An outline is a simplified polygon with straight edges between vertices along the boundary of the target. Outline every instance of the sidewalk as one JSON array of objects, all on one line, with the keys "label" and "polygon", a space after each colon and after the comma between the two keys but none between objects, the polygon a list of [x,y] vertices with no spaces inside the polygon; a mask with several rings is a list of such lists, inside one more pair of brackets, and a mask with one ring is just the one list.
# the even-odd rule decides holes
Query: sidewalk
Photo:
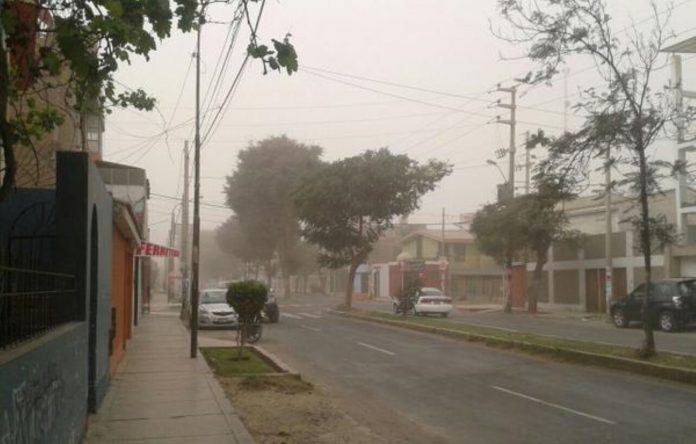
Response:
[{"label": "sidewalk", "polygon": [[154,295],[150,314],[143,317],[140,325],[134,328],[134,336],[128,344],[126,352],[98,414],[90,416],[85,444],[122,442],[133,443],[216,443],[254,443],[253,439],[246,430],[201,355],[196,359],[190,359],[188,333],[178,318],[178,306],[167,304],[165,294]]}]

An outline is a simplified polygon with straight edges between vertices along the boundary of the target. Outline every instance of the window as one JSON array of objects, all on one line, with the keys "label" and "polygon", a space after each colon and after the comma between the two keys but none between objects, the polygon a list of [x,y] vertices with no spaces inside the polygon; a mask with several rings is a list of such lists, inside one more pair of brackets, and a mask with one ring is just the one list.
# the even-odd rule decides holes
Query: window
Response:
[{"label": "window", "polygon": [[451,244],[450,247],[450,255],[454,260],[458,262],[464,262],[466,259],[466,245],[462,244]]},{"label": "window", "polygon": [[676,290],[671,283],[658,283],[654,285],[655,288],[652,297],[654,300],[665,301],[671,300],[672,296],[676,295]]},{"label": "window", "polygon": [[645,292],[646,288],[645,284],[642,284],[634,290],[631,295],[633,299],[638,300],[643,300],[645,296]]}]

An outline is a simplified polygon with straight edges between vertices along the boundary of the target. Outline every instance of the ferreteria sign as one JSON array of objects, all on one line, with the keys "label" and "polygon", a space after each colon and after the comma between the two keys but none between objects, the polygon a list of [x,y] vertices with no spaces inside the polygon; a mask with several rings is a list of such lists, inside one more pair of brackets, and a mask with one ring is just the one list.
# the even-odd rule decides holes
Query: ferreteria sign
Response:
[{"label": "ferreteria sign", "polygon": [[142,242],[137,251],[136,256],[149,256],[172,257],[180,257],[180,250],[148,242]]}]

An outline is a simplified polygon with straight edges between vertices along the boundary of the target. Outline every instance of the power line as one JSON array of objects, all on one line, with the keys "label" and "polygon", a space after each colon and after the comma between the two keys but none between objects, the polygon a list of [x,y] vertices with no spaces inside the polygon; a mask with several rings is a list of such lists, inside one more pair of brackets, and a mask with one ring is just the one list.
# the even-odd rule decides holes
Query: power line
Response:
[{"label": "power line", "polygon": [[[210,93],[210,100],[207,107],[213,106],[219,94],[222,84],[227,72],[231,59],[231,55],[236,44],[241,25],[242,3],[240,2],[228,29],[228,33],[219,55],[218,60],[214,69],[214,73],[211,83],[207,89],[203,101],[204,107]],[[220,65],[223,51],[225,51],[224,59]],[[201,124],[204,125],[207,119],[205,117]],[[218,74],[216,79],[215,73]],[[220,68],[218,72],[218,65]]]},{"label": "power line", "polygon": [[450,97],[463,98],[471,101],[490,102],[487,100],[479,97],[436,90],[398,83],[396,82],[372,79],[367,77],[350,74],[342,73],[336,71],[304,65],[303,64],[302,69],[323,72],[323,73],[332,74],[344,77],[372,82],[396,87],[441,95]]},{"label": "power line", "polygon": [[300,69],[300,71],[310,75],[326,79],[338,83],[379,94],[402,99],[403,100],[428,106],[457,112],[465,114],[490,118],[490,116],[474,112],[470,112],[457,108],[438,104],[406,96],[399,95],[349,82],[338,79],[308,70]]},{"label": "power line", "polygon": [[[233,211],[223,203],[206,201],[200,201],[200,204],[205,206],[212,207],[220,208]],[[174,200],[180,202],[182,198],[179,197],[162,194],[151,192],[150,195],[156,198]]]}]

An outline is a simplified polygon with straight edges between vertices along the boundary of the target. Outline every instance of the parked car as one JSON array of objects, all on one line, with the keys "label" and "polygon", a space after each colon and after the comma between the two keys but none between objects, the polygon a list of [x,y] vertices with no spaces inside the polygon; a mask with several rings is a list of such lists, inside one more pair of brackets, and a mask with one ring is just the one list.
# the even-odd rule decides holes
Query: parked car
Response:
[{"label": "parked car", "polygon": [[199,303],[198,318],[200,327],[236,327],[238,324],[238,317],[233,308],[227,303],[226,296],[227,290],[216,288],[214,289],[208,289],[201,291]]},{"label": "parked car", "polygon": [[413,310],[415,315],[423,315],[436,314],[446,318],[452,310],[452,299],[443,294],[441,290],[431,287],[422,287],[417,293]]},{"label": "parked car", "polygon": [[[696,278],[674,278],[657,280],[652,283],[651,299],[649,301],[649,309],[654,311],[658,327],[665,331],[671,332],[680,330],[684,324],[696,321]],[[610,306],[610,312],[614,325],[619,328],[624,328],[634,321],[640,321],[642,317],[642,308],[646,293],[646,284],[642,283],[623,300],[615,302]]]}]

